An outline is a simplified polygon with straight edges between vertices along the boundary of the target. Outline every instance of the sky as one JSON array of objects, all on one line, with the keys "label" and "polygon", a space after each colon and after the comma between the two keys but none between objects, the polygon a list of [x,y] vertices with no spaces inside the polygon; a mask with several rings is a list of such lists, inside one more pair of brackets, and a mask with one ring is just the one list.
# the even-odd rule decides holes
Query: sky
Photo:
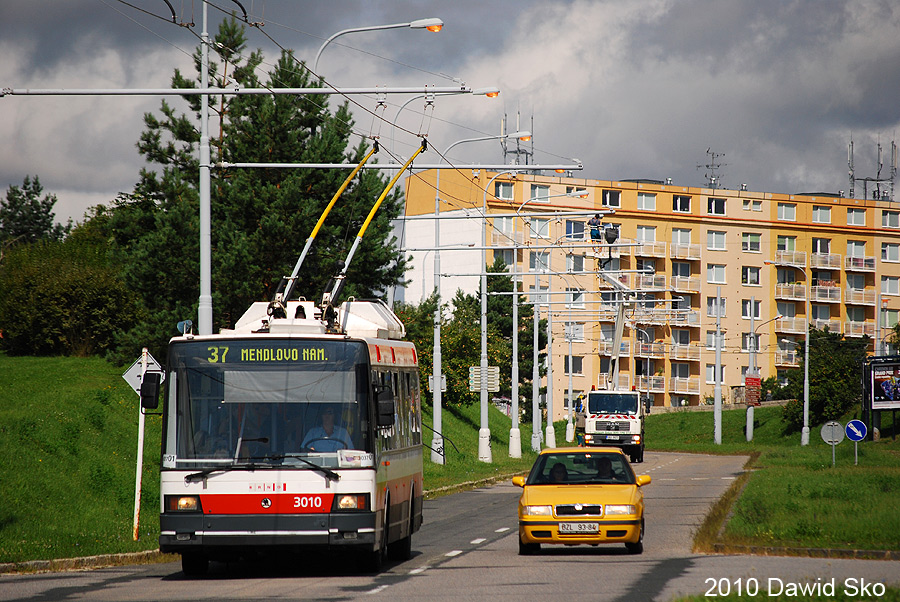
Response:
[{"label": "sky", "polygon": [[[900,126],[900,4],[894,0],[453,0],[240,0],[252,22],[262,22],[265,33],[311,66],[320,46],[332,34],[347,28],[403,23],[432,16],[444,20],[440,33],[401,28],[342,35],[322,52],[317,72],[336,87],[453,85],[456,79],[474,88],[497,85],[500,97],[440,96],[426,119],[423,100],[391,96],[381,113],[388,123],[373,119],[379,99],[355,96],[356,132],[390,141],[397,154],[406,157],[418,146],[414,133],[427,133],[430,144],[442,152],[459,140],[500,134],[504,114],[509,128],[534,131],[532,163],[555,164],[577,159],[585,168],[575,176],[605,180],[672,178],[674,185],[704,186],[713,152],[721,187],[778,193],[849,191],[848,144],[853,140],[856,178],[876,177],[878,142],[885,148],[883,178],[890,168],[890,149]],[[175,68],[193,76],[192,55],[202,28],[201,0],[1,0],[0,13],[0,88],[167,88]],[[86,210],[132,189],[145,162],[136,149],[146,112],[158,113],[161,97],[34,96],[0,95],[0,186],[21,185],[25,177],[38,175],[45,192],[57,195],[56,219],[81,221]],[[457,163],[503,163],[499,142],[456,144],[449,157]],[[278,48],[261,32],[250,28],[248,47],[261,49],[269,65],[277,59]],[[240,10],[234,0],[215,0],[208,10],[211,36],[227,11]],[[181,98],[168,99],[180,112],[189,110]],[[171,22],[170,4],[178,21],[195,25],[181,28]],[[422,161],[438,162],[433,152]]]}]

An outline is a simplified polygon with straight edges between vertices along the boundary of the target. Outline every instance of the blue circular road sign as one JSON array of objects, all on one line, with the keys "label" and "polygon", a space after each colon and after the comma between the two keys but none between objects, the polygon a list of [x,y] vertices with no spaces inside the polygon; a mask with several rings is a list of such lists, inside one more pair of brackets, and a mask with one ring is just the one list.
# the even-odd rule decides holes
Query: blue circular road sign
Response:
[{"label": "blue circular road sign", "polygon": [[848,439],[852,441],[860,441],[866,438],[867,430],[866,425],[862,421],[854,419],[848,422],[845,428],[845,431]]}]

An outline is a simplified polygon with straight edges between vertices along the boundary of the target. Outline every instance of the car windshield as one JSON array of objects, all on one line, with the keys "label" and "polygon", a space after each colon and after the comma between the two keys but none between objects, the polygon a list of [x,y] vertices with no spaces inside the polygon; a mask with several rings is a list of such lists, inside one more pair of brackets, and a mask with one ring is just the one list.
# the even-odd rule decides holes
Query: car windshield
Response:
[{"label": "car windshield", "polygon": [[635,484],[635,475],[622,453],[585,451],[585,452],[566,452],[543,454],[539,456],[528,477],[527,485],[592,484]]}]

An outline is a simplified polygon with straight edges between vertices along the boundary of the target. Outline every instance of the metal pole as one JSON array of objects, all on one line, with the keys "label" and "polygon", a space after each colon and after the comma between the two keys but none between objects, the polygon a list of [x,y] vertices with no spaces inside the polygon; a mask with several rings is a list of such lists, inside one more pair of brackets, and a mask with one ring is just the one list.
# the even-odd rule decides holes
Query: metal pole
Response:
[{"label": "metal pole", "polygon": [[[574,441],[575,436],[573,418],[573,408],[574,404],[573,393],[573,353],[572,330],[573,326],[571,314],[571,303],[569,309],[569,323],[567,326],[566,336],[568,340],[568,405],[567,412],[566,441],[570,443]],[[570,298],[570,303],[573,301]]]},{"label": "metal pole", "polygon": [[[200,294],[198,304],[198,334],[203,335],[212,334],[213,310],[211,292],[211,243],[210,154],[208,120],[208,95],[201,95],[199,183],[200,277]],[[207,5],[204,1],[202,15],[203,23],[201,37],[201,88],[208,89],[209,36],[207,29]]]},{"label": "metal pole", "polygon": [[479,450],[479,461],[491,463],[492,459],[489,422],[488,421],[488,363],[487,340],[487,294],[486,259],[487,231],[488,224],[487,219],[487,188],[483,196],[481,268],[483,270],[480,281],[481,289],[481,320],[480,324],[481,332],[480,391],[480,411]]},{"label": "metal pole", "polygon": [[519,378],[518,347],[519,320],[518,315],[518,305],[517,252],[517,225],[514,219],[514,230],[513,235],[514,241],[514,251],[512,264],[513,270],[512,280],[513,290],[512,350],[511,397],[511,427],[509,437],[509,456],[513,458],[521,458],[521,435],[519,427]]},{"label": "metal pole", "polygon": [[439,204],[440,170],[436,171],[434,240],[435,238],[434,264],[434,286],[436,301],[433,323],[434,332],[433,345],[433,368],[432,372],[433,388],[433,434],[431,458],[434,463],[443,465],[445,461],[444,445],[442,435],[442,418],[441,414],[442,392],[441,324],[440,265],[440,233],[439,218],[440,208]]},{"label": "metal pole", "polygon": [[[142,486],[142,472],[143,456],[145,421],[145,417],[139,400],[138,406],[139,416],[136,467],[135,488],[135,496],[133,520],[133,541],[139,541],[139,530],[140,502]],[[147,371],[149,353],[147,348],[143,348],[141,359],[141,383]]]},{"label": "metal pole", "polygon": [[803,425],[801,435],[801,446],[805,446],[809,444],[809,356],[810,332],[809,324],[811,316],[810,315],[811,306],[810,301],[811,288],[809,276],[807,272],[806,293],[806,324],[805,335],[804,358],[804,392],[803,415]]},{"label": "metal pole", "polygon": [[[553,424],[554,420],[553,387],[553,371],[552,348],[552,311],[548,308],[547,331],[547,357],[548,361],[547,378],[547,402],[548,414],[546,430],[546,446],[552,449],[556,447],[555,433]],[[548,256],[548,268],[549,266],[549,254]]]},{"label": "metal pole", "polygon": [[535,273],[535,279],[533,305],[533,360],[532,383],[532,412],[533,418],[532,423],[532,450],[538,452],[541,448],[541,427],[542,419],[539,407],[539,388],[540,384],[539,369],[539,336],[540,304],[537,298],[537,294],[539,287],[539,276]]},{"label": "metal pole", "polygon": [[716,342],[715,357],[716,361],[714,378],[715,382],[714,415],[714,441],[716,445],[721,444],[722,440],[722,393],[721,389],[722,371],[721,359],[722,345],[722,336],[720,324],[722,310],[721,287],[717,286],[716,291],[716,305],[717,309],[716,314]]}]

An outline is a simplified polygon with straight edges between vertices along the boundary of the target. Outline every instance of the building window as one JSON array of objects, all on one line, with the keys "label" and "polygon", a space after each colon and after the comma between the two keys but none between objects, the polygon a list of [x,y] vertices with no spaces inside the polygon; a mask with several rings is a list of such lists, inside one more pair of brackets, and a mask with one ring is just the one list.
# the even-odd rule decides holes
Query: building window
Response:
[{"label": "building window", "polygon": [[892,243],[882,243],[881,256],[882,261],[889,262],[896,262],[900,261],[900,244]]},{"label": "building window", "polygon": [[656,226],[642,226],[638,225],[636,232],[636,240],[643,242],[655,242],[655,238]]},{"label": "building window", "polygon": [[584,323],[565,323],[565,340],[580,341],[584,341]]},{"label": "building window", "polygon": [[584,188],[578,188],[574,186],[566,186],[566,195],[570,195],[574,197],[583,198],[587,198],[589,195],[589,191]]},{"label": "building window", "polygon": [[[719,298],[712,296],[707,298],[707,317],[726,317],[726,298],[722,297]],[[721,311],[721,315],[716,316],[718,311]]]},{"label": "building window", "polygon": [[689,229],[673,228],[671,232],[671,239],[673,245],[689,245],[691,242],[691,230]]},{"label": "building window", "polygon": [[847,210],[847,224],[857,226],[866,226],[866,213],[865,209],[849,208]]},{"label": "building window", "polygon": [[827,224],[831,223],[831,208],[827,206],[813,206],[812,217],[812,221],[815,223],[823,223]]},{"label": "building window", "polygon": [[708,197],[708,214],[715,215],[726,215],[726,199],[722,198]]},{"label": "building window", "polygon": [[584,308],[584,292],[582,289],[574,288],[566,288],[566,307],[571,308]]},{"label": "building window", "polygon": [[749,252],[760,252],[761,234],[755,233],[742,233],[742,250]]},{"label": "building window", "polygon": [[566,254],[566,271],[570,273],[583,272],[584,270],[584,255]]},{"label": "building window", "polygon": [[[715,374],[716,364],[706,364],[706,383],[715,384]],[[721,370],[719,376],[719,383],[724,384],[723,374],[724,370]]]},{"label": "building window", "polygon": [[796,237],[790,236],[783,236],[779,235],[777,238],[777,250],[791,252],[795,251],[796,247]]},{"label": "building window", "polygon": [[882,210],[882,226],[886,228],[900,228],[900,212],[894,211]]},{"label": "building window", "polygon": [[786,203],[778,203],[777,208],[777,219],[781,221],[796,221],[796,204]]},{"label": "building window", "polygon": [[707,264],[707,282],[713,284],[726,284],[725,275],[725,270],[726,266],[722,264]]},{"label": "building window", "polygon": [[823,238],[812,238],[812,253],[817,254],[830,254],[830,244],[831,240]]},{"label": "building window", "polygon": [[847,243],[847,253],[848,257],[861,258],[865,256],[866,242],[862,241],[849,240]]},{"label": "building window", "polygon": [[621,192],[613,190],[603,190],[601,194],[601,205],[605,207],[620,207],[620,202]]},{"label": "building window", "polygon": [[689,262],[672,261],[672,276],[677,277],[682,277],[686,278],[691,276],[691,266]]},{"label": "building window", "polygon": [[751,300],[746,300],[742,300],[742,318],[747,319],[751,318],[756,319],[760,319],[760,313],[761,301],[754,299],[751,304]]},{"label": "building window", "polygon": [[708,330],[706,333],[706,348],[709,349],[714,350],[716,346],[716,331],[712,330]]},{"label": "building window", "polygon": [[584,228],[585,224],[583,221],[575,220],[566,220],[566,237],[570,239],[584,239]]},{"label": "building window", "polygon": [[824,304],[817,304],[813,303],[810,307],[811,311],[811,316],[814,320],[827,321],[831,319],[831,306]]},{"label": "building window", "polygon": [[683,195],[673,195],[673,211],[678,212],[686,213],[690,213],[691,196]]},{"label": "building window", "polygon": [[895,296],[900,294],[900,278],[887,276],[882,276],[882,281],[881,290],[882,294]]},{"label": "building window", "polygon": [[495,182],[495,198],[502,200],[513,200],[513,182]]},{"label": "building window", "polygon": [[530,223],[530,238],[550,238],[550,220],[543,218],[531,218]]},{"label": "building window", "polygon": [[531,184],[531,191],[530,200],[536,202],[545,203],[549,203],[549,191],[550,187],[547,185]]},{"label": "building window", "polygon": [[758,200],[744,199],[743,202],[743,209],[747,211],[762,212],[762,201]]},{"label": "building window", "polygon": [[642,210],[655,211],[656,207],[656,194],[652,193],[639,192],[637,196],[637,209]]},{"label": "building window", "polygon": [[744,351],[749,351],[752,339],[753,349],[758,352],[760,351],[759,344],[760,340],[759,339],[760,335],[758,333],[754,334],[748,333],[742,333],[741,350]]},{"label": "building window", "polygon": [[846,280],[848,289],[855,290],[863,290],[866,288],[865,283],[865,274],[847,273],[846,276]]},{"label": "building window", "polygon": [[897,325],[900,320],[900,311],[888,309],[883,311],[883,322],[882,327],[887,328],[892,328]]},{"label": "building window", "polygon": [[513,266],[514,260],[514,249],[503,249],[501,250],[494,250],[494,254],[495,258],[498,257],[505,263],[507,267]]},{"label": "building window", "polygon": [[742,284],[753,285],[760,285],[760,268],[752,266],[742,266]]},{"label": "building window", "polygon": [[[572,356],[572,374],[579,374],[579,375],[583,373],[583,357],[579,356]],[[564,359],[564,370],[565,374],[569,374],[569,356],[565,354]]]},{"label": "building window", "polygon": [[534,286],[530,286],[529,289],[531,296],[532,303],[543,305],[547,305],[549,298],[548,293],[549,289],[548,287],[540,286],[536,288]]},{"label": "building window", "polygon": [[726,232],[722,231],[715,231],[709,230],[707,238],[708,238],[707,245],[708,250],[726,250]]},{"label": "building window", "polygon": [[529,267],[531,271],[541,272],[545,272],[549,271],[549,255],[548,251],[531,251],[529,254]]}]

